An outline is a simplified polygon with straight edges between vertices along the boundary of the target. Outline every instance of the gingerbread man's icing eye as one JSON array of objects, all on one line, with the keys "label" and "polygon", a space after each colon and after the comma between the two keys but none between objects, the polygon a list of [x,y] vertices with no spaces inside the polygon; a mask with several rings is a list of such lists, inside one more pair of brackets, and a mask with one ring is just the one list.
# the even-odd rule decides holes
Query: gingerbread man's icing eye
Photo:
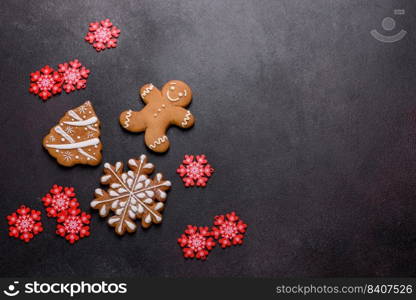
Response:
[{"label": "gingerbread man's icing eye", "polygon": [[171,91],[175,90],[175,87],[174,86],[170,86],[170,90],[173,90]]}]

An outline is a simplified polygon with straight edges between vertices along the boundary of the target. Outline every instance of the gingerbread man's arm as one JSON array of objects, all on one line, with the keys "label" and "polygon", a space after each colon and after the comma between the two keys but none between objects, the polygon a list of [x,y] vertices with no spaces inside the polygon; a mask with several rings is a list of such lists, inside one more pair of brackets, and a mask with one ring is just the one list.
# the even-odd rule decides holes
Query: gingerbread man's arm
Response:
[{"label": "gingerbread man's arm", "polygon": [[172,114],[171,124],[183,128],[189,128],[193,126],[195,122],[195,119],[191,112],[181,107],[174,107],[171,116]]},{"label": "gingerbread man's arm", "polygon": [[127,130],[133,132],[143,132],[146,128],[147,127],[143,111],[137,111],[127,110],[129,111],[125,111],[120,114],[119,121],[122,127]]},{"label": "gingerbread man's arm", "polygon": [[145,85],[141,87],[139,92],[143,102],[147,104],[155,100],[160,100],[162,96],[162,95],[159,89],[155,87],[152,83],[148,83],[150,84],[145,84]]}]

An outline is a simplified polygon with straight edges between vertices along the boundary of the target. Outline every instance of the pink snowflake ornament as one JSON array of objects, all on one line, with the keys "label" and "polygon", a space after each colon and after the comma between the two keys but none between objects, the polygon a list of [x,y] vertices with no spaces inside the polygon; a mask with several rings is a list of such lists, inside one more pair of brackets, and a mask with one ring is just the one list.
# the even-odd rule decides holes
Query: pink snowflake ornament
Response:
[{"label": "pink snowflake ornament", "polygon": [[67,94],[76,90],[82,89],[86,87],[86,80],[89,76],[90,70],[85,68],[77,59],[73,60],[68,63],[58,64],[58,71],[61,75],[63,79],[63,87]]},{"label": "pink snowflake ornament", "polygon": [[248,225],[244,223],[235,213],[236,212],[232,212],[225,215],[219,215],[214,217],[214,225],[215,225],[212,229],[212,236],[217,239],[221,247],[224,248],[229,247],[233,245],[238,245],[243,243],[243,239]]},{"label": "pink snowflake ornament", "polygon": [[211,177],[214,170],[208,162],[205,155],[201,154],[203,155],[198,155],[197,154],[195,158],[194,155],[185,155],[183,162],[176,171],[181,176],[184,183],[185,187],[196,186],[205,187],[209,177]]},{"label": "pink snowflake ornament", "polygon": [[24,241],[28,242],[36,235],[43,231],[42,223],[40,222],[41,218],[41,212],[39,211],[33,210],[23,205],[13,213],[7,217],[8,222],[9,226],[9,236],[12,237],[19,238]]},{"label": "pink snowflake ornament", "polygon": [[37,95],[44,101],[56,94],[61,93],[62,89],[61,87],[63,82],[62,75],[47,65],[40,70],[34,72],[30,74],[31,79],[30,89],[29,87],[29,92]]},{"label": "pink snowflake ornament", "polygon": [[184,258],[194,258],[202,260],[206,259],[210,251],[214,248],[216,244],[214,240],[211,236],[211,232],[209,231],[209,227],[200,227],[189,225],[185,231],[177,241],[182,249]]},{"label": "pink snowflake ornament", "polygon": [[82,238],[86,237],[90,235],[89,226],[87,226],[90,222],[91,215],[74,208],[70,208],[59,213],[57,217],[57,221],[58,223],[56,233],[63,237],[67,240],[72,244]]},{"label": "pink snowflake ornament", "polygon": [[57,217],[59,213],[66,210],[71,208],[75,209],[80,205],[75,197],[74,188],[72,187],[66,187],[64,188],[55,184],[52,188],[49,193],[42,198],[42,201],[46,209],[48,217]]},{"label": "pink snowflake ornament", "polygon": [[121,31],[115,26],[112,23],[108,18],[99,22],[94,22],[89,24],[89,31],[85,37],[86,41],[93,45],[97,52],[107,49],[114,48],[117,46],[117,39]]}]

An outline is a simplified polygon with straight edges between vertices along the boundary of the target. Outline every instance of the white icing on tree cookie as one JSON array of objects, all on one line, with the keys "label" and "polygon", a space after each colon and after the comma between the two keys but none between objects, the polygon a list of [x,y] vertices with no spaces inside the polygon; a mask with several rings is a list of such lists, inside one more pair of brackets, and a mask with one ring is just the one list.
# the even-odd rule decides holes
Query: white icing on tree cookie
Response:
[{"label": "white icing on tree cookie", "polygon": [[99,127],[99,121],[92,107],[91,103],[88,101],[79,107],[69,111],[59,120],[59,124],[52,128],[49,134],[44,139],[43,144],[51,156],[55,157],[60,164],[66,166],[72,166],[76,164],[83,164],[96,165],[100,163],[101,159],[101,150],[102,146],[99,138],[100,134]]}]

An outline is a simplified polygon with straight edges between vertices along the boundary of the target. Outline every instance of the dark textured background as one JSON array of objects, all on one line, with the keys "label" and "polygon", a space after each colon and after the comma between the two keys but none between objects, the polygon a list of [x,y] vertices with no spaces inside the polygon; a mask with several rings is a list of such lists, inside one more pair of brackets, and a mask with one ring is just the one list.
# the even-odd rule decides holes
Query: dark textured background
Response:
[{"label": "dark textured background", "polygon": [[[262,277],[321,276],[416,276],[414,261],[416,253],[416,78],[414,1],[313,0],[257,1],[3,1],[0,12],[1,146],[0,159],[1,189],[0,276],[138,276],[161,277],[227,276]],[[40,199],[54,183],[75,187],[83,209],[87,211],[102,171],[102,166],[65,168],[59,166],[42,148],[42,139],[65,112],[90,99],[101,121],[104,161],[113,162],[148,154],[155,167],[173,182],[162,224],[121,238],[92,210],[92,235],[72,246],[54,233],[55,220],[46,218]],[[195,94],[190,108],[197,118],[196,127],[187,131],[170,129],[171,150],[162,156],[151,153],[143,145],[143,136],[124,132],[118,123],[119,113],[129,108],[140,109],[143,105],[138,99],[138,87],[150,81],[160,87],[171,78],[188,82]],[[210,225],[214,215],[234,210],[249,224],[244,246],[224,250],[216,248],[205,262],[184,260],[175,241],[187,224]],[[47,64],[53,66],[77,58],[91,70],[86,90],[56,96],[45,103],[28,92],[29,74]],[[42,210],[45,230],[28,244],[8,237],[5,216],[22,204]],[[205,153],[216,170],[206,189],[185,189],[175,171],[185,153]],[[89,23],[109,17],[122,30],[118,48],[98,53],[83,39]],[[371,28],[381,29],[381,19],[391,15],[409,33],[402,41],[392,44],[379,43],[368,34]],[[406,16],[393,16],[393,8],[406,8]]]}]

